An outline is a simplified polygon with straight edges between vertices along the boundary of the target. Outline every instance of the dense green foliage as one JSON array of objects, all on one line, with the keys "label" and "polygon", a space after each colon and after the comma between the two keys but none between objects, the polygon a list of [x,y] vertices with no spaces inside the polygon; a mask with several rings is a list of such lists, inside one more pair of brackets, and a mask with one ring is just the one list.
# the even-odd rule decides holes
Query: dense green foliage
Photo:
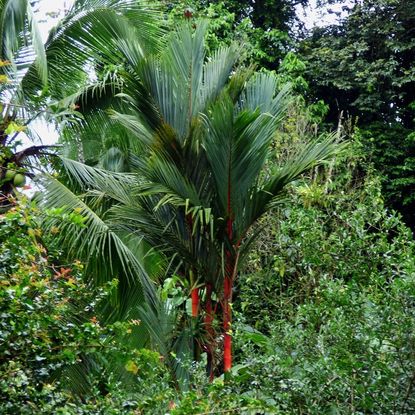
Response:
[{"label": "dense green foliage", "polygon": [[415,37],[413,29],[415,22],[415,2],[411,0],[406,1],[390,0],[367,0],[356,3],[348,9],[348,13],[339,23],[323,28],[316,28],[310,37],[300,43],[300,54],[307,64],[307,76],[314,98],[323,99],[330,107],[327,121],[336,124],[341,113],[346,117],[354,117],[361,131],[361,139],[377,170],[382,174],[384,194],[389,205],[401,211],[409,224],[413,227],[414,194],[413,159],[414,155],[415,83],[414,61],[415,57]]},{"label": "dense green foliage", "polygon": [[301,30],[301,23],[296,14],[296,6],[308,4],[308,0],[277,0],[255,1],[250,0],[238,1],[233,0],[217,1],[194,0],[184,2],[163,0],[171,22],[177,22],[185,18],[192,19],[203,17],[211,19],[207,43],[212,52],[222,44],[227,44],[235,40],[243,42],[245,48],[242,58],[254,63],[261,67],[272,70],[277,69],[282,59],[294,44],[294,38],[298,37]]},{"label": "dense green foliage", "polygon": [[[0,342],[1,358],[1,403],[2,413],[55,413],[59,407],[65,413],[76,408],[75,402],[71,403],[70,394],[64,392],[60,383],[55,381],[57,372],[61,372],[80,361],[83,357],[106,349],[110,352],[116,350],[115,345],[110,342],[104,347],[101,336],[109,334],[108,330],[101,328],[95,316],[96,293],[90,292],[82,281],[80,264],[60,264],[58,260],[58,251],[45,246],[43,240],[45,236],[39,226],[39,213],[22,202],[0,217],[0,260],[0,281],[2,289],[0,297],[1,321],[1,338]],[[89,311],[80,315],[79,311],[85,308]],[[67,406],[66,412],[62,407]]]},{"label": "dense green foliage", "polygon": [[413,303],[415,284],[412,265],[412,273],[390,281],[382,276],[367,277],[366,286],[353,282],[324,278],[320,279],[318,288],[313,289],[313,298],[308,299],[294,310],[289,302],[297,299],[284,297],[285,313],[292,314],[287,318],[272,320],[272,328],[268,337],[252,331],[241,335],[241,364],[235,367],[238,382],[236,390],[249,392],[249,396],[256,396],[271,402],[285,414],[373,413],[390,414],[394,413],[409,414],[415,410],[413,395],[414,351],[413,342],[414,322]]},{"label": "dense green foliage", "polygon": [[358,189],[354,186],[345,192],[326,193],[319,187],[300,187],[293,196],[298,204],[293,208],[288,208],[268,219],[274,223],[273,231],[264,237],[257,254],[252,256],[252,269],[246,276],[239,295],[238,308],[241,312],[240,340],[241,358],[236,370],[243,386],[254,385],[252,396],[266,397],[286,413],[395,413],[410,414],[415,408],[413,397],[414,321],[414,243],[410,232],[396,215],[385,210],[381,196],[378,180],[368,176]]}]

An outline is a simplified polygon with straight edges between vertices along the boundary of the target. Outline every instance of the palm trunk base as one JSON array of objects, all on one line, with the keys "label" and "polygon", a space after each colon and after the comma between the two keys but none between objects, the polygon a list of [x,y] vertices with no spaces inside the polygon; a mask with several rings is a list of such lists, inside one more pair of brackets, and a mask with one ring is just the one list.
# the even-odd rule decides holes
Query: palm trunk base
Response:
[{"label": "palm trunk base", "polygon": [[226,277],[224,281],[224,293],[223,316],[223,322],[224,342],[223,346],[224,360],[224,373],[229,372],[232,366],[232,344],[231,321],[231,310],[232,288],[232,281],[230,277]]}]

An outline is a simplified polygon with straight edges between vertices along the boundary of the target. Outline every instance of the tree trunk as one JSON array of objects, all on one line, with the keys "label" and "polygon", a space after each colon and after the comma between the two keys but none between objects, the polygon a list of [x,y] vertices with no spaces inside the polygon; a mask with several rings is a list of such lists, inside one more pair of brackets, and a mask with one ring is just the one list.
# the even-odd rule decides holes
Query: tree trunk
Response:
[{"label": "tree trunk", "polygon": [[201,352],[200,348],[200,344],[196,333],[198,330],[199,302],[200,304],[199,288],[193,288],[191,293],[192,305],[192,323],[194,335],[193,333],[193,353],[195,361],[199,361]]},{"label": "tree trunk", "polygon": [[206,304],[205,327],[207,339],[206,345],[207,361],[207,374],[210,381],[213,381],[214,375],[213,347],[214,337],[214,333],[212,325],[214,317],[213,314],[212,299],[212,295],[213,287],[211,283],[206,283]]},{"label": "tree trunk", "polygon": [[199,305],[200,301],[199,292],[199,288],[197,287],[195,288],[193,288],[191,293],[192,303],[192,316],[193,318],[197,318],[198,317]]},{"label": "tree trunk", "polygon": [[223,320],[224,342],[224,373],[228,372],[232,366],[232,340],[231,325],[232,317],[231,313],[232,291],[232,278],[228,273],[224,280],[224,290],[223,313]]},{"label": "tree trunk", "polygon": [[[224,373],[228,372],[232,366],[232,342],[231,323],[232,317],[231,313],[232,291],[233,280],[235,265],[230,249],[227,249],[226,254],[226,260],[224,282],[223,316],[223,321],[224,343],[223,349],[224,353]],[[232,244],[233,232],[233,220],[229,217],[227,225],[227,235],[229,244]],[[231,214],[230,204],[227,211]]]}]

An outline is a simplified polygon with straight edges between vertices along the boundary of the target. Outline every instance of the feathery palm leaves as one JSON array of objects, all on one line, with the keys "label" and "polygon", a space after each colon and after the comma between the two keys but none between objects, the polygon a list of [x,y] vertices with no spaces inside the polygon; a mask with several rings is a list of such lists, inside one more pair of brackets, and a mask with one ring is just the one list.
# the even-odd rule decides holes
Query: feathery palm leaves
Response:
[{"label": "feathery palm leaves", "polygon": [[[5,203],[15,189],[5,172],[12,170],[32,176],[31,158],[51,154],[48,146],[32,146],[19,151],[15,149],[18,136],[23,131],[32,139],[30,125],[35,119],[42,118],[51,123],[77,119],[74,105],[66,97],[77,92],[91,78],[98,78],[101,87],[89,92],[90,96],[94,98],[110,83],[100,75],[106,71],[105,66],[117,66],[122,58],[118,51],[123,43],[134,42],[138,54],[142,57],[147,53],[156,51],[161,30],[157,21],[158,12],[146,2],[131,0],[77,0],[57,27],[53,29],[44,45],[39,34],[34,9],[36,1],[22,0],[0,0],[0,197],[5,194]],[[118,276],[119,282],[117,292],[103,310],[103,318],[110,320],[138,318],[137,304],[156,303],[156,294],[148,273],[156,277],[160,270],[161,256],[148,251],[141,237],[115,230],[107,220],[106,213],[112,196],[126,197],[129,192],[122,192],[123,184],[132,180],[128,177],[116,177],[116,194],[108,185],[104,172],[94,176],[95,184],[100,184],[100,189],[96,191],[92,185],[91,174],[84,166],[77,165],[77,189],[81,191],[91,190],[90,194],[80,199],[70,189],[49,176],[41,175],[36,178],[38,185],[47,192],[49,206],[54,206],[54,210],[48,211],[48,224],[56,234],[56,240],[87,265],[86,273],[91,277],[90,283],[99,285]],[[128,158],[114,151],[108,154],[102,165],[117,170]],[[141,341],[140,336],[144,337],[142,344],[148,342],[148,333],[143,330],[134,337],[136,342]],[[72,172],[76,171],[68,161],[66,168]]]},{"label": "feathery palm leaves", "polygon": [[[52,30],[44,46],[38,28],[34,8],[37,3],[27,0],[0,0],[0,100],[1,104],[0,119],[0,189],[6,200],[14,189],[13,184],[6,176],[6,171],[11,170],[31,175],[31,159],[50,153],[46,146],[33,146],[16,154],[14,148],[17,137],[24,131],[29,138],[34,138],[30,126],[34,120],[42,118],[50,122],[76,119],[76,106],[65,100],[59,101],[69,94],[74,94],[91,77],[98,76],[105,65],[118,65],[122,58],[118,51],[118,44],[134,42],[136,52],[142,57],[147,53],[157,51],[158,37],[161,30],[157,22],[158,12],[147,3],[133,0],[77,0],[56,28]],[[123,155],[113,151],[108,153],[103,165],[121,169],[127,161]]]},{"label": "feathery palm leaves", "polygon": [[[276,92],[276,78],[271,74],[255,74],[250,70],[234,70],[238,48],[234,46],[221,49],[210,58],[205,57],[204,40],[206,24],[200,21],[194,29],[186,24],[171,35],[166,47],[162,52],[143,59],[134,43],[121,45],[127,71],[116,109],[110,118],[126,129],[146,157],[134,157],[132,165],[137,173],[137,180],[131,186],[127,197],[111,196],[114,202],[105,214],[115,228],[132,235],[141,235],[148,243],[177,260],[183,276],[189,280],[195,302],[194,317],[198,319],[199,287],[205,285],[206,330],[212,338],[212,288],[216,295],[222,315],[224,346],[224,371],[231,368],[231,312],[232,288],[242,261],[255,237],[252,229],[257,220],[280,200],[287,185],[311,168],[331,158],[342,147],[336,144],[332,136],[323,137],[303,148],[282,166],[271,174],[264,173],[264,166],[289,99],[287,90]],[[212,344],[206,344],[206,349],[212,358]],[[94,197],[94,192],[89,191],[88,197]]]}]

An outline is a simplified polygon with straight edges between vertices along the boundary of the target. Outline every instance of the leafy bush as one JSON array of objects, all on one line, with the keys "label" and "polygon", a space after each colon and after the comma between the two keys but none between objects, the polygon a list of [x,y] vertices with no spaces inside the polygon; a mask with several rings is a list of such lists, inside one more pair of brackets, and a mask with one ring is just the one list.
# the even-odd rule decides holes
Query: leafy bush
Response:
[{"label": "leafy bush", "polygon": [[325,192],[321,185],[298,188],[293,196],[295,202],[266,219],[271,225],[268,233],[263,235],[258,249],[251,257],[248,272],[241,283],[240,306],[246,318],[261,330],[266,329],[276,316],[280,318],[287,315],[291,303],[297,305],[313,295],[322,278],[339,279],[356,283],[365,286],[372,283],[372,278],[379,277],[389,280],[402,275],[408,275],[414,267],[414,246],[410,230],[403,224],[398,215],[385,209],[381,194],[379,180],[369,175],[360,186],[347,191]]},{"label": "leafy bush", "polygon": [[310,414],[411,414],[415,409],[413,386],[415,367],[415,308],[415,277],[413,273],[390,281],[385,275],[372,275],[364,286],[356,282],[347,282],[324,277],[314,291],[315,297],[296,308],[289,319],[276,319],[268,336],[241,328],[239,339],[242,355],[241,364],[235,367],[235,388],[250,396],[264,399],[285,414],[305,413]]},{"label": "leafy bush", "polygon": [[[113,284],[98,290],[93,290],[83,282],[81,263],[60,264],[60,251],[54,245],[50,235],[44,235],[39,226],[40,213],[32,206],[20,203],[0,217],[0,413],[5,414],[13,413],[26,414],[119,414],[130,413],[139,406],[144,406],[151,395],[154,402],[163,391],[163,408],[167,408],[170,378],[161,361],[158,354],[145,349],[135,350],[124,340],[139,322],[106,324],[99,319],[100,304],[108,299]],[[73,221],[82,223],[81,218],[72,217]]]},{"label": "leafy bush", "polygon": [[415,411],[414,387],[415,361],[415,256],[415,245],[410,231],[396,214],[385,209],[381,195],[379,180],[369,175],[356,188],[356,182],[344,191],[326,191],[317,181],[310,187],[299,187],[292,196],[296,203],[268,218],[268,223],[273,223],[273,228],[262,240],[259,248],[251,258],[250,271],[242,278],[236,306],[239,313],[239,323],[235,335],[239,349],[239,364],[234,368],[233,391],[266,401],[284,414],[393,414],[409,414]]}]

